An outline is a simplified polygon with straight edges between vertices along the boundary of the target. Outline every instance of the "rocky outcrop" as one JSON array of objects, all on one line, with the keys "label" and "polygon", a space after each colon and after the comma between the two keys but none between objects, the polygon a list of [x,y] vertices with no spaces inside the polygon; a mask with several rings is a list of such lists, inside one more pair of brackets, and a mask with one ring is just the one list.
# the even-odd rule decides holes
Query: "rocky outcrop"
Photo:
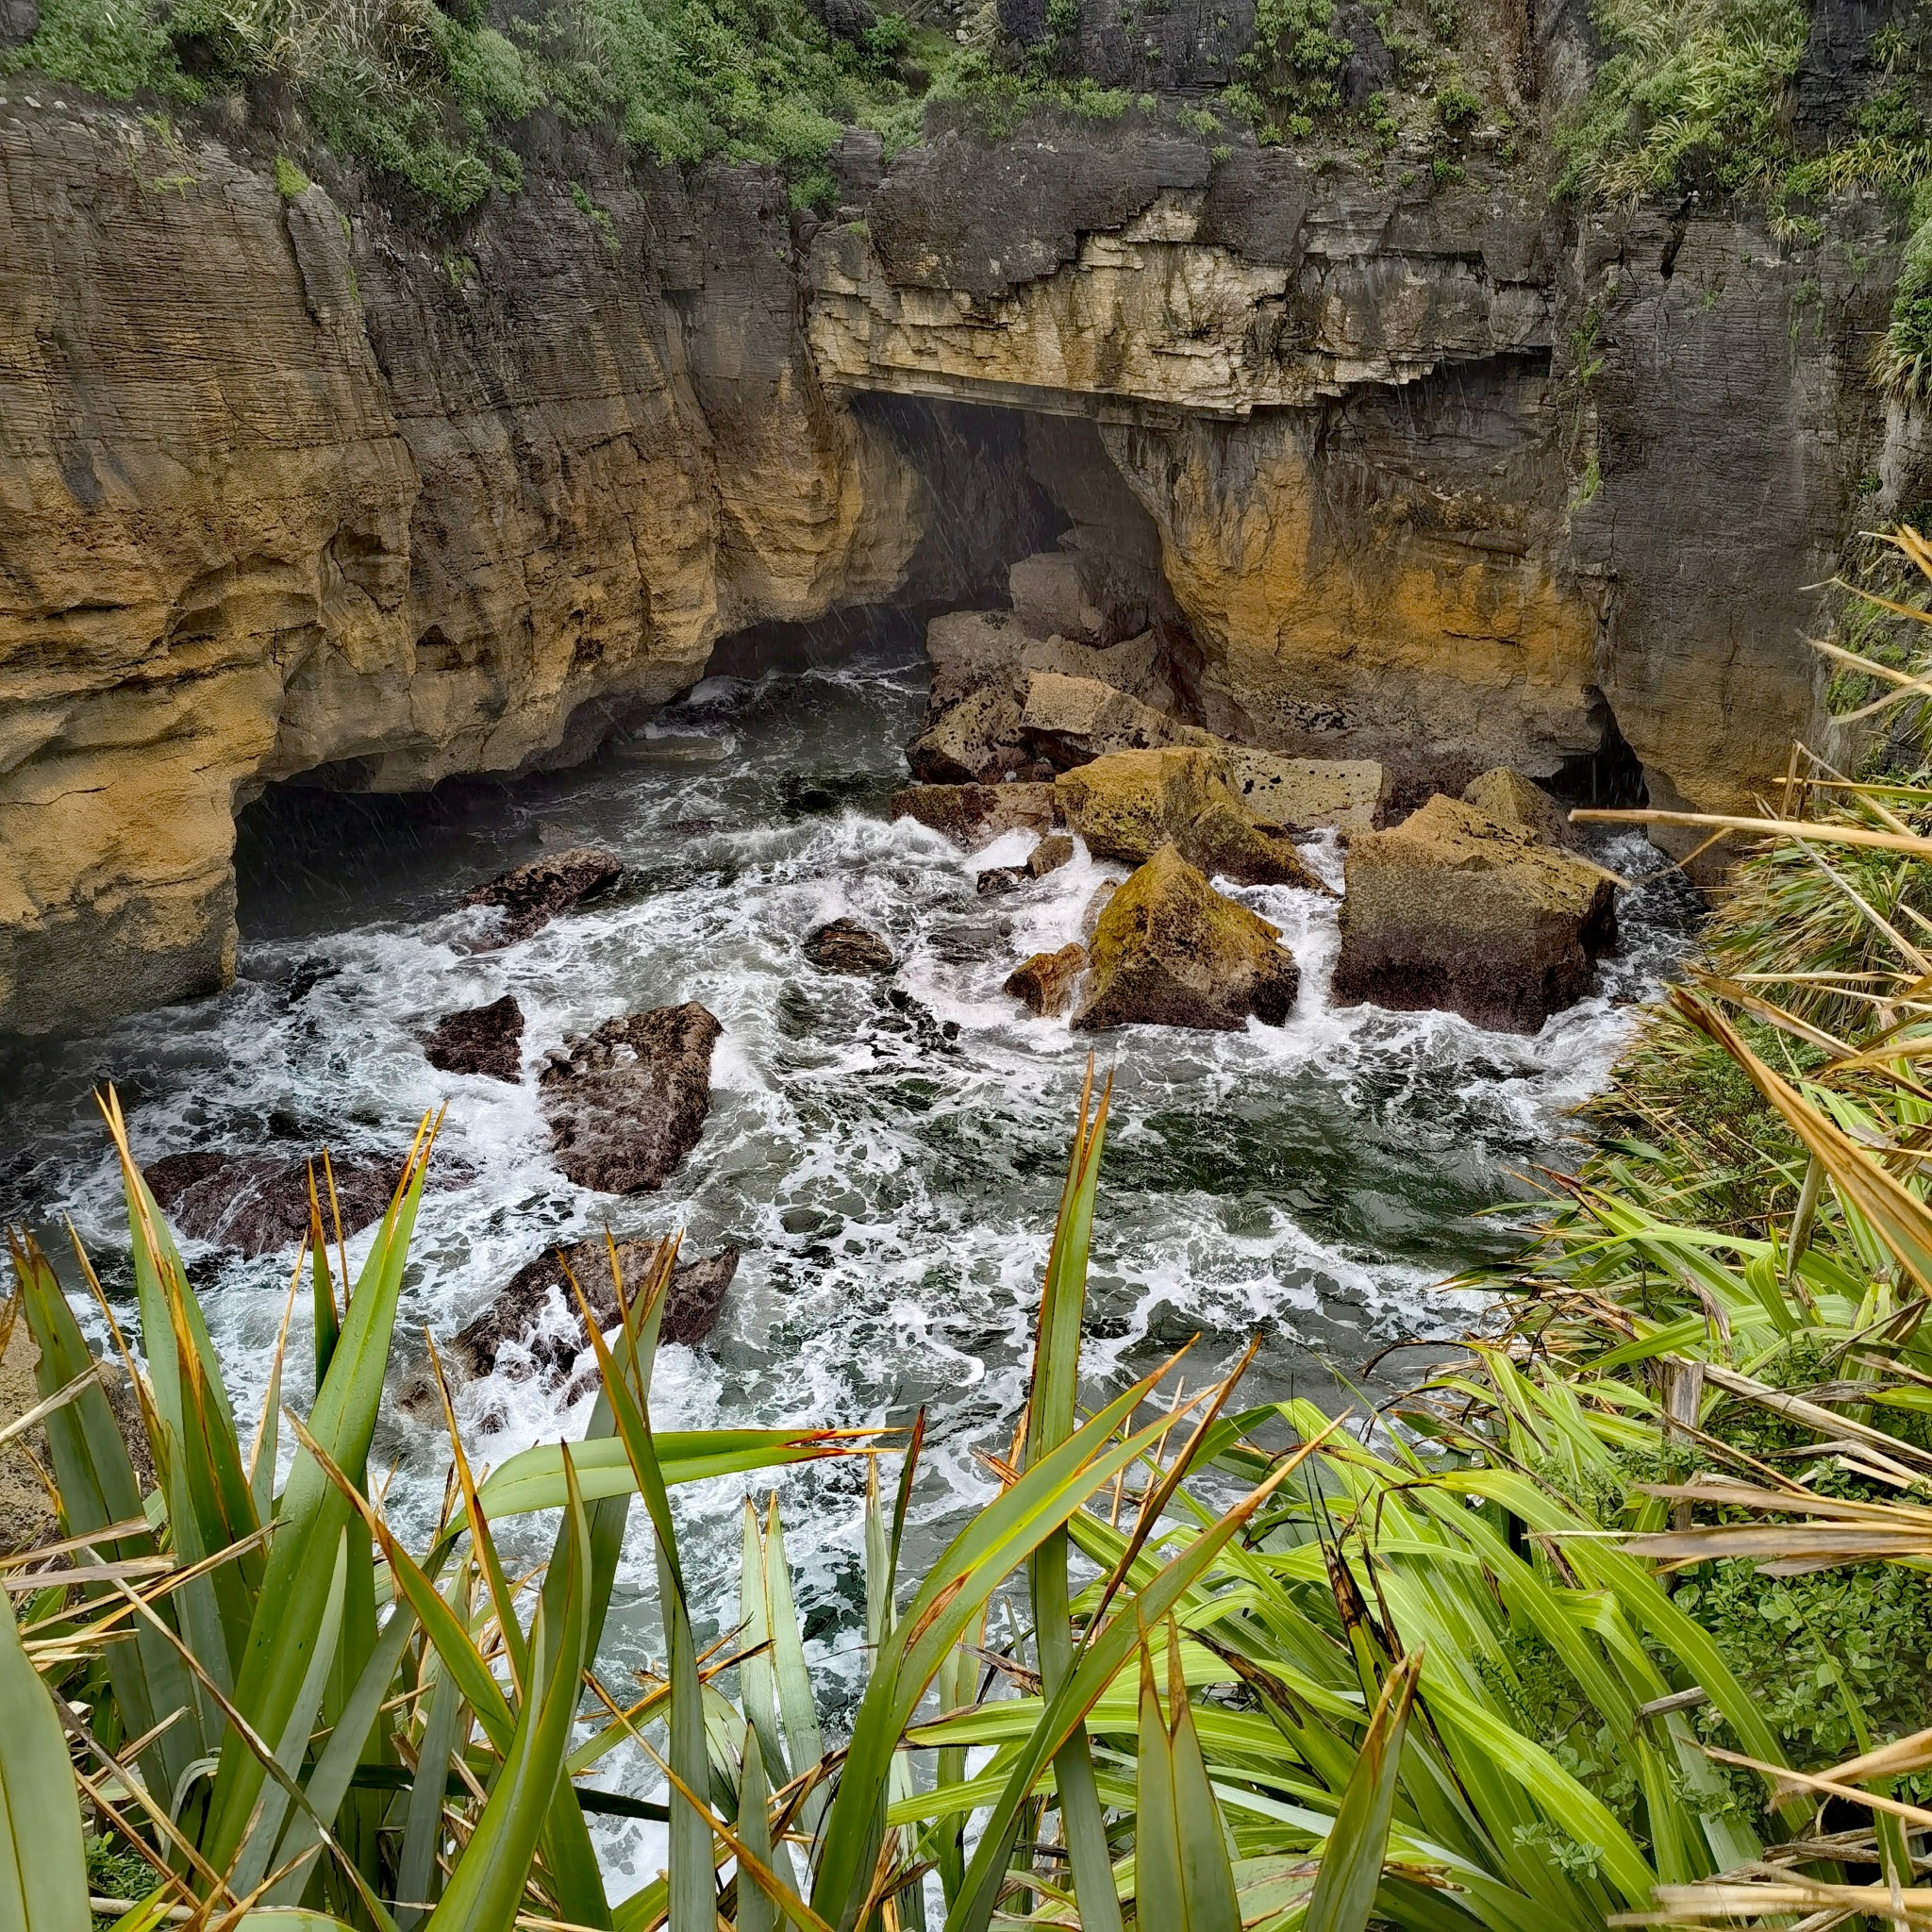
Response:
[{"label": "rocky outcrop", "polygon": [[1326,829],[1349,834],[1371,829],[1378,819],[1387,787],[1383,768],[1374,761],[1301,758],[1224,744],[1221,760],[1230,786],[1255,818],[1295,831],[1309,832]]},{"label": "rocky outcrop", "polygon": [[1333,996],[1339,1005],[1368,1001],[1398,1010],[1435,1008],[1457,1012],[1479,1026],[1528,1033],[1588,992],[1594,957],[1613,941],[1615,879],[1601,868],[1487,818],[1471,804],[1439,795],[1397,827],[1358,837],[1349,846]]},{"label": "rocky outcrop", "polygon": [[[257,1257],[297,1244],[310,1232],[310,1166],[326,1237],[353,1235],[379,1221],[389,1208],[401,1175],[402,1157],[366,1152],[330,1153],[325,1168],[322,1157],[197,1150],[158,1158],[142,1168],[157,1203],[178,1234]],[[425,1189],[438,1191],[466,1185],[473,1171],[453,1157],[433,1154]]]},{"label": "rocky outcrop", "polygon": [[841,974],[861,975],[891,974],[898,963],[890,944],[878,934],[849,918],[841,917],[815,929],[804,942],[805,957],[820,970]]},{"label": "rocky outcrop", "polygon": [[1022,1001],[1032,1013],[1043,1017],[1057,1017],[1072,1007],[1081,974],[1086,970],[1089,957],[1085,945],[1072,941],[1055,952],[1041,952],[1029,957],[1002,983],[1004,992]]},{"label": "rocky outcrop", "polygon": [[908,817],[939,832],[964,849],[974,850],[1014,829],[1023,828],[1043,833],[1058,820],[1054,787],[1046,782],[1022,782],[1008,784],[919,784],[893,793],[890,807],[891,818]]},{"label": "rocky outcrop", "polygon": [[1171,842],[1187,860],[1204,870],[1245,884],[1284,884],[1324,892],[1328,890],[1310,871],[1289,837],[1252,819],[1228,785],[1218,755],[1209,749],[1121,751],[1077,768],[1056,780],[1056,795],[1068,826],[1083,838],[1093,856],[1140,866]]},{"label": "rocky outcrop", "polygon": [[[533,1375],[555,1381],[562,1379],[589,1348],[577,1296],[580,1292],[601,1332],[615,1328],[621,1317],[608,1244],[601,1237],[546,1252],[512,1275],[482,1313],[464,1325],[441,1352],[446,1374],[453,1384],[481,1378],[503,1367],[519,1380]],[[660,1343],[694,1345],[711,1332],[739,1263],[739,1249],[727,1246],[717,1254],[676,1266],[665,1294],[658,1337]],[[645,1240],[616,1242],[617,1264],[626,1298],[635,1300],[649,1279],[657,1256],[657,1243]],[[413,1379],[403,1394],[404,1406],[414,1413],[435,1403],[434,1384],[426,1374]]]},{"label": "rocky outcrop", "polygon": [[1557,848],[1575,852],[1582,851],[1582,837],[1570,824],[1566,813],[1551,795],[1520,774],[1503,767],[1479,775],[1463,790],[1462,799],[1494,824]]},{"label": "rocky outcrop", "polygon": [[1168,843],[1126,879],[1110,897],[1095,929],[1082,1001],[1071,1024],[1077,1030],[1103,1030],[1138,1023],[1225,1031],[1242,1028],[1251,1015],[1269,1024],[1284,1024],[1299,992],[1299,972],[1291,954],[1278,944],[1279,929],[1219,892]]},{"label": "rocky outcrop", "polygon": [[1023,864],[983,870],[975,875],[975,890],[981,897],[999,895],[1042,877],[1072,861],[1075,849],[1072,839],[1064,835],[1051,835],[1040,841]]},{"label": "rocky outcrop", "polygon": [[464,897],[464,906],[492,909],[500,915],[486,937],[473,950],[493,950],[531,937],[559,912],[586,899],[612,890],[623,877],[624,864],[614,854],[591,848],[573,847],[528,861],[473,890]]},{"label": "rocky outcrop", "polygon": [[513,995],[507,994],[492,1003],[443,1016],[425,1038],[425,1057],[434,1068],[449,1073],[480,1074],[514,1083],[521,1078],[521,1048],[525,1018]]},{"label": "rocky outcrop", "polygon": [[613,1194],[657,1190],[698,1142],[709,1107],[711,1051],[722,1027],[703,1006],[692,1003],[620,1016],[552,1054],[541,1076],[541,1100],[558,1163],[573,1184]]}]

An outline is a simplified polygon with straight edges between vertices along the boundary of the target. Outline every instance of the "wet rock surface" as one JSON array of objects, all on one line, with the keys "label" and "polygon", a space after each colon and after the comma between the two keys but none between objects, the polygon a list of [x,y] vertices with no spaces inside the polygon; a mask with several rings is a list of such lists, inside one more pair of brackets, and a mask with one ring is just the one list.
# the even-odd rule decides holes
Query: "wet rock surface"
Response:
[{"label": "wet rock surface", "polygon": [[1251,819],[1226,782],[1219,755],[1213,751],[1183,748],[1114,753],[1065,774],[1056,782],[1056,796],[1069,827],[1083,838],[1093,856],[1139,866],[1171,841],[1191,864],[1245,884],[1283,884],[1326,892],[1288,837]]},{"label": "wet rock surface", "polygon": [[1589,991],[1593,959],[1615,941],[1615,883],[1611,875],[1586,859],[1550,848],[1524,832],[1502,825],[1463,801],[1438,795],[1398,827],[1359,837],[1349,847],[1333,995],[1340,1005],[1369,1001],[1397,1010],[1443,1008],[1491,1029],[1529,1033]]},{"label": "wet rock surface", "polygon": [[[551,1250],[515,1273],[483,1312],[458,1331],[441,1352],[447,1375],[453,1383],[480,1378],[496,1371],[508,1351],[520,1375],[540,1375],[554,1381],[567,1375],[589,1346],[569,1278],[573,1276],[601,1331],[615,1327],[621,1317],[608,1246],[600,1237]],[[730,1245],[715,1255],[678,1265],[667,1291],[659,1330],[659,1342],[694,1345],[710,1334],[739,1264],[739,1248]],[[617,1264],[627,1298],[635,1298],[649,1279],[658,1245],[648,1240],[616,1242]],[[434,1386],[426,1370],[412,1378],[403,1396],[404,1406],[416,1414],[435,1407]]]},{"label": "wet rock surface", "polygon": [[1557,849],[1581,854],[1584,848],[1581,834],[1570,824],[1566,810],[1547,791],[1519,773],[1507,768],[1497,768],[1478,775],[1462,791],[1462,799],[1492,822]]},{"label": "wet rock surface", "polygon": [[521,1045],[525,1020],[514,996],[507,994],[492,1003],[445,1015],[425,1038],[425,1054],[430,1064],[442,1072],[479,1074],[515,1083],[521,1076]]},{"label": "wet rock surface", "polygon": [[[144,1175],[158,1206],[179,1234],[259,1257],[299,1242],[309,1230],[308,1156],[197,1150],[157,1158],[143,1167]],[[402,1155],[353,1152],[329,1155],[328,1166],[342,1233],[351,1236],[379,1220],[388,1209],[402,1171]],[[441,1191],[464,1186],[472,1176],[468,1166],[446,1154],[433,1153],[425,1191]],[[335,1230],[322,1155],[314,1155],[315,1182],[325,1231],[332,1239]]]},{"label": "wet rock surface", "polygon": [[1078,942],[1071,942],[1056,951],[1037,953],[1022,963],[1004,982],[1002,991],[1023,1002],[1036,1015],[1054,1018],[1065,1012],[1073,1003],[1079,977],[1088,964],[1087,949]]},{"label": "wet rock surface", "polygon": [[878,934],[848,918],[839,918],[818,928],[806,939],[804,949],[807,959],[823,971],[849,974],[882,974],[893,972],[898,962],[889,943]]},{"label": "wet rock surface", "polygon": [[465,896],[464,905],[501,909],[499,925],[475,950],[495,950],[533,936],[558,913],[581,901],[612,888],[623,878],[623,862],[613,854],[592,848],[573,847],[528,861],[479,886]]},{"label": "wet rock surface", "polygon": [[700,1004],[691,1003],[619,1016],[552,1054],[541,1076],[541,1100],[558,1162],[573,1184],[599,1191],[623,1193],[658,1189],[698,1142],[709,1108],[711,1051],[722,1029],[718,1021]]},{"label": "wet rock surface", "polygon": [[970,851],[1020,827],[1044,833],[1058,819],[1054,788],[1049,782],[1016,782],[1006,784],[915,785],[894,792],[889,808],[893,818],[910,817]]},{"label": "wet rock surface", "polygon": [[1040,841],[1026,861],[1016,865],[986,869],[976,874],[975,891],[983,897],[1003,894],[1047,875],[1072,860],[1074,852],[1074,840],[1064,835],[1053,835]]},{"label": "wet rock surface", "polygon": [[1279,929],[1220,892],[1169,842],[1117,888],[1101,914],[1091,946],[1091,968],[1073,1027],[1097,1031],[1137,1024],[1230,1031],[1243,1027],[1251,1015],[1270,1024],[1285,1024],[1299,991],[1299,971],[1291,954],[1278,944]]}]

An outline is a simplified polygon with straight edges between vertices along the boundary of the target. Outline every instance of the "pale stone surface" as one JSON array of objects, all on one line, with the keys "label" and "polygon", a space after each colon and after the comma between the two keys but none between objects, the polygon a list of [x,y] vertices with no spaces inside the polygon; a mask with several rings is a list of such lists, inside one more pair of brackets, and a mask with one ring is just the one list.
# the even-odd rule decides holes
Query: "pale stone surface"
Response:
[{"label": "pale stone surface", "polygon": [[1208,746],[1214,742],[1209,734],[1095,678],[1069,676],[1056,672],[1040,671],[1027,674],[1018,726],[1028,741],[1041,744],[1059,765],[1091,759],[1112,752],[1176,745]]},{"label": "pale stone surface", "polygon": [[1504,767],[1481,774],[1463,789],[1462,799],[1495,823],[1562,850],[1580,851],[1582,840],[1558,803],[1547,792],[1522,774]]},{"label": "pale stone surface", "polygon": [[1384,768],[1374,760],[1330,760],[1297,758],[1234,745],[1224,745],[1221,758],[1231,787],[1257,819],[1299,831],[1328,829],[1350,834],[1373,828],[1385,787]]}]

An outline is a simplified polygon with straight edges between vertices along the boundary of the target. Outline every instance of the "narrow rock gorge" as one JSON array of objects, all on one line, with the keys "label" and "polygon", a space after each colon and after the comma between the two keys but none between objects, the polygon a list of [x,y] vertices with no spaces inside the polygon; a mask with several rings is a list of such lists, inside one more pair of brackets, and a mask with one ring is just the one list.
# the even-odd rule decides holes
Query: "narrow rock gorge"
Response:
[{"label": "narrow rock gorge", "polygon": [[[1749,807],[1774,784],[1793,738],[1828,739],[1809,627],[1849,535],[1922,494],[1928,448],[1917,416],[1876,396],[1866,365],[1888,311],[1907,217],[1875,190],[1840,194],[1807,237],[1721,194],[1615,207],[1556,193],[1541,137],[1593,60],[1589,26],[1565,11],[1512,14],[1524,153],[1474,146],[1452,170],[1192,133],[1174,101],[1226,76],[1226,34],[1184,9],[1169,18],[1161,93],[1110,125],[1037,116],[1000,140],[944,130],[893,157],[857,128],[834,150],[831,218],[794,211],[775,170],[722,163],[665,169],[541,116],[524,130],[523,185],[457,220],[408,209],[349,164],[292,183],[258,125],[209,113],[177,123],[16,73],[0,118],[0,1029],[61,1031],[219,987],[234,970],[234,814],[271,784],[391,791],[573,759],[701,677],[829,614],[890,603],[916,613],[1005,600],[1008,564],[1058,542],[1161,635],[1189,715],[1220,738],[1287,753],[1381,759],[1416,798],[1492,767],[1698,810]],[[1093,23],[1080,43],[1091,73],[1113,83],[1151,57]]]}]

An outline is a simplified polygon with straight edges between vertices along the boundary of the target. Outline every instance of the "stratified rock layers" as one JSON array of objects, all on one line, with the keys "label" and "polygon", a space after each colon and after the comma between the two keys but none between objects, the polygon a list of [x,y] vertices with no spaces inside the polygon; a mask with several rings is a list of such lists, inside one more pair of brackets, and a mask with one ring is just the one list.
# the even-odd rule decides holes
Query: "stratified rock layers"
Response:
[{"label": "stratified rock layers", "polygon": [[396,790],[589,747],[601,703],[657,704],[699,675],[716,637],[759,618],[806,619],[892,591],[923,533],[921,478],[870,418],[824,402],[799,337],[783,183],[752,171],[591,184],[602,218],[592,222],[555,181],[498,200],[447,249],[358,204],[351,217],[316,186],[284,202],[264,170],[125,113],[25,108],[0,108],[0,1028],[56,1029],[221,985],[233,966],[232,813],[260,783],[327,765],[355,784]]}]

